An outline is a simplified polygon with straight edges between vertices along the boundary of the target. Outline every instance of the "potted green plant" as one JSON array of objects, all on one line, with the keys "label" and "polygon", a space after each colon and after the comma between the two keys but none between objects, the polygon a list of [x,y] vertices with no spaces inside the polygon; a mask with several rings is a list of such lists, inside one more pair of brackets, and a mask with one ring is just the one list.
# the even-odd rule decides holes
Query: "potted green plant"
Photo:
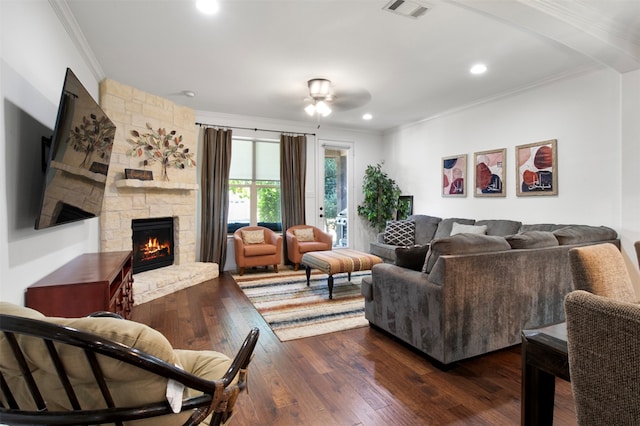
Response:
[{"label": "potted green plant", "polygon": [[382,232],[386,225],[387,221],[394,219],[398,206],[398,201],[401,191],[395,181],[382,171],[382,165],[378,164],[374,166],[368,164],[363,181],[363,188],[364,200],[362,204],[357,207],[358,214],[364,218],[376,231]]}]

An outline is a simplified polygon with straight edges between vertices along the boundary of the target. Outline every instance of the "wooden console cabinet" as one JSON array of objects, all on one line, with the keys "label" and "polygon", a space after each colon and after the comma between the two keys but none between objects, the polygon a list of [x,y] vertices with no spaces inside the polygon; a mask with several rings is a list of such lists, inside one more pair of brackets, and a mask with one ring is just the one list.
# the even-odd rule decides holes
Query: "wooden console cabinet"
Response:
[{"label": "wooden console cabinet", "polygon": [[97,311],[112,311],[130,320],[133,303],[132,282],[132,252],[128,251],[82,254],[30,286],[26,290],[26,306],[37,310],[48,316],[71,317],[82,317]]}]

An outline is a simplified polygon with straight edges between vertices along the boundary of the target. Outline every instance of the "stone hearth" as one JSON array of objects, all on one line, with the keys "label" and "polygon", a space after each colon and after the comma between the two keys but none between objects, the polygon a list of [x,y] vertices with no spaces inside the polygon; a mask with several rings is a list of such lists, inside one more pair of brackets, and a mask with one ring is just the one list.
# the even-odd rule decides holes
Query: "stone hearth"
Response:
[{"label": "stone hearth", "polygon": [[[100,225],[101,251],[132,250],[131,219],[144,219],[154,217],[174,217],[174,265],[135,274],[133,287],[135,304],[142,303],[218,276],[218,264],[196,262],[196,238],[197,226],[196,211],[198,191],[196,168],[168,169],[169,181],[162,181],[160,163],[154,163],[145,167],[140,165],[141,159],[128,154],[132,147],[127,141],[132,129],[146,134],[148,122],[154,129],[163,128],[183,136],[183,142],[193,153],[197,151],[195,116],[194,111],[165,99],[119,83],[108,79],[100,82],[100,105],[116,126],[116,131],[107,180]],[[144,169],[153,171],[154,180],[146,181],[124,178],[124,168],[131,169]]]}]

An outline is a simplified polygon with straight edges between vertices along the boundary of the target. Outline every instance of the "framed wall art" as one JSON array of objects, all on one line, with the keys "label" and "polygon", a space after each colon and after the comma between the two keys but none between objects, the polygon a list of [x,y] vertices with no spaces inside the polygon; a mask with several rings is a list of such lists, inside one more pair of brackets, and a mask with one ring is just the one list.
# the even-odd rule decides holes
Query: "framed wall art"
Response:
[{"label": "framed wall art", "polygon": [[522,196],[558,195],[557,158],[557,140],[553,139],[524,145],[516,146],[516,196]]},{"label": "framed wall art", "polygon": [[444,157],[442,161],[443,168],[442,173],[443,177],[442,188],[442,196],[447,197],[466,197],[467,161],[467,154],[448,157]]},{"label": "framed wall art", "polygon": [[506,197],[506,187],[504,186],[505,178],[505,173],[506,149],[501,149],[478,152],[474,154],[474,163],[475,167],[474,182],[474,197]]}]

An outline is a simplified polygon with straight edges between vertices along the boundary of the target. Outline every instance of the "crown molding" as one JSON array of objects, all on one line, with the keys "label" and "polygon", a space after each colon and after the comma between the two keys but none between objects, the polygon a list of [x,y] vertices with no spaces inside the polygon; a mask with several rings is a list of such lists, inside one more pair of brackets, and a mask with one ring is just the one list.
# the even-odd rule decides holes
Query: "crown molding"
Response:
[{"label": "crown molding", "polygon": [[106,76],[100,64],[92,50],[70,8],[66,0],[49,0],[49,3],[74,44],[85,62],[93,74],[97,81],[102,81]]}]

